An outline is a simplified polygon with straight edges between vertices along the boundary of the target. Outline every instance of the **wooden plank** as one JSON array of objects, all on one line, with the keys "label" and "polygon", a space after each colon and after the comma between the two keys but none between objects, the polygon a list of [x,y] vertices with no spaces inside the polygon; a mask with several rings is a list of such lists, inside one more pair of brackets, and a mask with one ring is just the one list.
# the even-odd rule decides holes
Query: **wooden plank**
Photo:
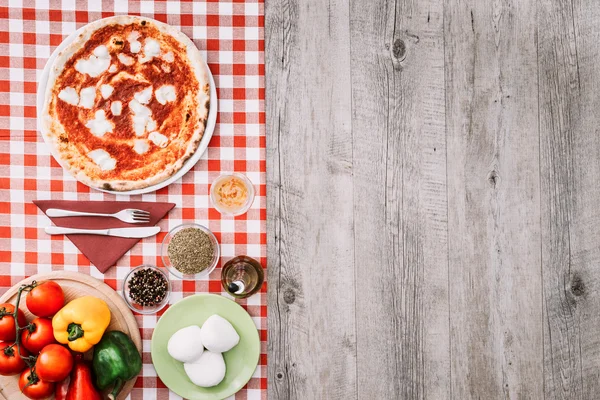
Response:
[{"label": "wooden plank", "polygon": [[600,259],[600,210],[598,203],[600,192],[597,182],[600,175],[600,139],[598,135],[600,100],[597,89],[600,81],[597,70],[600,54],[597,38],[600,34],[600,3],[591,0],[566,2],[554,0],[541,0],[538,7],[539,33],[539,82],[541,149],[542,249],[544,301],[544,363],[546,396],[550,399],[594,399],[600,397],[600,318],[600,281],[598,271]]},{"label": "wooden plank", "polygon": [[445,144],[443,20],[441,0],[391,2],[386,0],[368,1],[353,0],[350,7],[351,29],[354,179],[354,206],[355,234],[358,397],[377,399],[450,399],[448,302],[446,171]]},{"label": "wooden plank", "polygon": [[356,358],[353,229],[353,206],[350,71],[348,4],[341,1],[297,0],[273,0],[266,3],[265,35],[266,39],[266,62],[268,219],[269,299],[268,320],[270,336],[268,380],[269,399],[351,399],[356,397]]},{"label": "wooden plank", "polygon": [[452,396],[458,399],[543,398],[541,289],[539,147],[537,89],[536,4],[532,1],[467,1],[451,0],[446,2],[445,14],[448,181],[451,356],[452,360]]}]

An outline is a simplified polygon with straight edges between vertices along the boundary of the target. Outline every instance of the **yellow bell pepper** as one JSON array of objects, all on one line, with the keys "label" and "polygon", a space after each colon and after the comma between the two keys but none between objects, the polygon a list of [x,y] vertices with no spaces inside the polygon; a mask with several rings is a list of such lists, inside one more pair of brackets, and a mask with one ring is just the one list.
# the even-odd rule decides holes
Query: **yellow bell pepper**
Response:
[{"label": "yellow bell pepper", "polygon": [[85,352],[99,342],[110,322],[111,318],[110,309],[104,301],[98,298],[91,296],[84,296],[71,301],[66,305],[53,317],[52,322],[53,330],[55,339],[60,343],[68,345],[70,349],[76,352]]}]

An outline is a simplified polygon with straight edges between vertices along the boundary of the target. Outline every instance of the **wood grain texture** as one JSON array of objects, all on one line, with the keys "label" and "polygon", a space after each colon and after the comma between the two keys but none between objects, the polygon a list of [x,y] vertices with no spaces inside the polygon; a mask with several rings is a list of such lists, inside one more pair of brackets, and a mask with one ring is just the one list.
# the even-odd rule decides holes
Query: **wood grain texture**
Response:
[{"label": "wood grain texture", "polygon": [[266,7],[266,47],[269,298],[269,399],[600,399],[600,224],[600,186],[600,120],[599,73],[600,2],[589,0],[365,0],[334,1],[267,0]]},{"label": "wood grain texture", "polygon": [[[270,252],[268,272],[272,288],[269,292],[269,321],[272,338],[269,342],[269,393],[271,398],[302,399],[347,399],[356,397],[356,354],[353,231],[352,145],[349,116],[351,112],[348,5],[342,1],[301,0],[267,3],[265,38],[267,50],[266,71],[269,86],[267,111],[269,131],[268,139],[269,231]],[[314,35],[317,26],[320,34]]]},{"label": "wood grain texture", "polygon": [[382,399],[442,399],[448,396],[450,384],[449,376],[447,230],[443,33],[442,1],[399,1],[395,3],[383,0],[368,2],[353,0],[351,6],[352,123],[354,194],[356,296],[358,397]]},{"label": "wood grain texture", "polygon": [[539,143],[537,108],[537,52],[535,38],[535,2],[507,1],[474,1],[449,1],[446,6],[446,103],[448,151],[448,222],[451,233],[449,243],[451,347],[452,361],[452,394],[454,398],[539,398],[543,397],[542,374],[542,354],[540,242]]},{"label": "wood grain texture", "polygon": [[544,310],[544,360],[546,397],[553,399],[600,399],[600,298],[600,271],[598,267],[600,260],[600,210],[598,203],[600,192],[597,182],[600,175],[600,138],[598,134],[600,123],[598,88],[600,77],[597,71],[600,53],[597,39],[600,33],[600,3],[591,1],[562,2],[545,0],[539,2],[539,73],[542,212],[542,243]]}]

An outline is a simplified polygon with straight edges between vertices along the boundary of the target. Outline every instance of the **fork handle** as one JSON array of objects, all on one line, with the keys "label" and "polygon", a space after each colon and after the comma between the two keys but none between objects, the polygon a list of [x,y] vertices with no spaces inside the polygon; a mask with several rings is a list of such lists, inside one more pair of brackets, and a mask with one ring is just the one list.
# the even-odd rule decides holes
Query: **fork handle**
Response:
[{"label": "fork handle", "polygon": [[59,217],[82,216],[93,216],[100,217],[113,216],[110,214],[95,213],[85,212],[74,211],[59,209],[51,208],[46,210],[46,215],[49,217]]}]

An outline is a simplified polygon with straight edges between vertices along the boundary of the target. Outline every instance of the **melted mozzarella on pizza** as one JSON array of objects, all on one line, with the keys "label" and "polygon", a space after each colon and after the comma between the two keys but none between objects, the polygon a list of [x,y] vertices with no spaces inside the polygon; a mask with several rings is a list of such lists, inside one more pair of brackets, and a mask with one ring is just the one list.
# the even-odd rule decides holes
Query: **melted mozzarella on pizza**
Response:
[{"label": "melted mozzarella on pizza", "polygon": [[92,109],[94,105],[96,94],[96,88],[94,87],[86,87],[80,91],[79,98],[80,98],[79,102],[79,106],[88,109]]},{"label": "melted mozzarella on pizza", "polygon": [[170,52],[166,52],[162,57],[163,60],[169,63],[172,63],[174,60],[174,55],[172,51],[168,51]]},{"label": "melted mozzarella on pizza", "polygon": [[100,91],[103,98],[106,99],[111,95],[115,88],[108,84],[102,84],[100,87]]},{"label": "melted mozzarella on pizza", "polygon": [[63,101],[67,103],[72,105],[76,105],[79,104],[79,95],[75,89],[71,87],[66,87],[60,91],[58,95],[58,98]]},{"label": "melted mozzarella on pizza", "polygon": [[134,151],[138,153],[138,154],[142,154],[146,153],[149,149],[149,145],[147,141],[142,139],[136,139],[134,142]]},{"label": "melted mozzarella on pizza", "polygon": [[152,112],[149,108],[141,104],[138,100],[134,98],[129,103],[129,108],[132,113],[132,123],[134,131],[136,136],[143,136],[147,129],[147,125],[153,125],[151,116]]},{"label": "melted mozzarella on pizza", "polygon": [[109,171],[114,169],[116,165],[116,160],[110,156],[110,154],[103,149],[95,149],[97,150],[89,151],[88,155],[98,166],[101,170],[105,171]]},{"label": "melted mozzarella on pizza", "polygon": [[138,56],[138,61],[143,64],[151,60],[156,56],[160,55],[160,44],[155,40],[151,38],[147,38],[145,41],[144,52],[143,56]]},{"label": "melted mozzarella on pizza", "polygon": [[126,66],[130,66],[134,64],[135,60],[134,58],[125,54],[121,53],[122,54],[118,54],[117,58],[118,58],[120,62]]},{"label": "melted mozzarella on pizza", "polygon": [[148,139],[157,146],[163,148],[167,146],[168,142],[168,138],[164,135],[159,132],[155,131],[154,131],[149,134]]},{"label": "melted mozzarella on pizza", "polygon": [[137,100],[140,104],[144,104],[145,105],[149,103],[151,99],[152,93],[152,87],[150,86],[141,91],[134,94],[134,99]]},{"label": "melted mozzarella on pizza", "polygon": [[110,56],[107,49],[105,45],[101,45],[94,49],[93,54],[88,57],[90,58],[78,60],[75,65],[75,69],[83,74],[87,74],[92,77],[96,77],[108,69],[110,65]]},{"label": "melted mozzarella on pizza", "polygon": [[85,126],[89,129],[92,134],[98,137],[103,137],[107,133],[113,131],[114,125],[113,123],[106,119],[105,110],[99,110],[95,113],[94,118],[88,121]]},{"label": "melted mozzarella on pizza", "polygon": [[134,30],[130,32],[127,38],[128,42],[129,40],[131,54],[132,53],[138,53],[141,49],[141,44],[138,40],[139,36],[140,38],[140,33]]},{"label": "melted mozzarella on pizza", "polygon": [[114,116],[120,116],[122,111],[122,102],[120,101],[115,101],[111,102],[111,111]]},{"label": "melted mozzarella on pizza", "polygon": [[176,96],[175,87],[172,85],[164,85],[155,91],[155,95],[156,99],[159,103],[164,105],[168,102],[171,102],[176,100]]}]

